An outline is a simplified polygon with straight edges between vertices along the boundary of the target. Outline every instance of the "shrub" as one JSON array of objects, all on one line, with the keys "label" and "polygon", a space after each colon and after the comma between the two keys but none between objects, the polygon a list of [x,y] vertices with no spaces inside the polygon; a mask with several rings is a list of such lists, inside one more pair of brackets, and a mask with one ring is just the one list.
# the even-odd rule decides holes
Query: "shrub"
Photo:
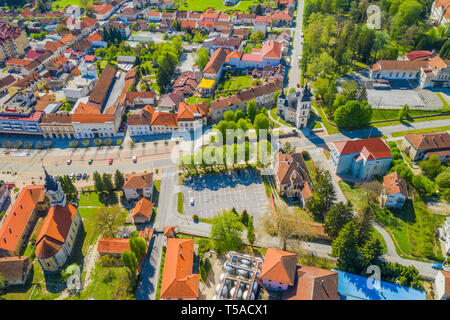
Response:
[{"label": "shrub", "polygon": [[310,154],[306,151],[302,151],[302,155],[305,161],[307,161],[311,159],[311,158]]}]

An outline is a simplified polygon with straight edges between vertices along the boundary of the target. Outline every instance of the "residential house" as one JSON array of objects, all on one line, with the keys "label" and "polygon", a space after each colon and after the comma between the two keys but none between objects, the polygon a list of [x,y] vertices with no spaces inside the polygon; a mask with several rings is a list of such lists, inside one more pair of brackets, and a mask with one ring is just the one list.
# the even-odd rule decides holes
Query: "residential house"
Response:
[{"label": "residential house", "polygon": [[192,131],[198,128],[202,128],[207,123],[208,103],[196,104],[191,105],[184,102],[181,102],[177,114],[177,120],[178,128],[182,130]]},{"label": "residential house", "polygon": [[246,28],[237,28],[233,30],[233,37],[236,37],[242,40],[246,40],[250,37],[251,33],[250,29]]},{"label": "residential house", "polygon": [[360,180],[371,180],[377,175],[382,176],[386,174],[392,161],[392,152],[382,138],[370,138],[368,139],[358,139],[354,140],[333,142],[331,145],[330,159],[329,160],[332,167],[337,175],[347,175]]},{"label": "residential house", "polygon": [[445,243],[445,250],[447,253],[447,255],[450,255],[450,217],[446,217],[445,221],[443,224],[442,228],[443,232],[442,235],[442,239]]},{"label": "residential house", "polygon": [[283,196],[299,199],[304,207],[306,203],[306,200],[312,196],[312,184],[309,178],[309,172],[305,162],[301,153],[297,153],[291,154],[287,153],[282,149],[280,149],[277,154],[277,158],[274,163],[275,177],[275,182],[278,193]]},{"label": "residential house", "polygon": [[236,51],[240,50],[242,41],[238,38],[218,37],[216,37],[212,39],[203,43],[202,46],[208,49],[212,52],[220,48],[222,48],[227,49],[232,51]]},{"label": "residential house", "polygon": [[435,280],[436,300],[450,300],[450,273],[449,271],[439,270],[436,276]]},{"label": "residential house", "polygon": [[155,105],[156,101],[155,100],[155,93],[150,91],[145,92],[145,91],[140,92],[134,91],[132,92],[127,92],[126,95],[126,102],[128,107],[134,107],[138,105]]},{"label": "residential house", "polygon": [[123,188],[125,196],[127,200],[133,199],[137,199],[143,197],[147,198],[152,199],[153,189],[154,188],[153,173],[145,173],[143,174],[127,174],[125,177],[125,182]]},{"label": "residential house", "polygon": [[[5,204],[7,204],[7,201],[10,197],[9,198],[10,194],[9,189],[5,183],[5,182],[0,180],[0,210],[5,209],[7,208],[4,208]],[[9,203],[8,204],[9,206]]]},{"label": "residential house", "polygon": [[25,256],[18,256],[14,257],[6,257],[0,258],[0,273],[6,286],[20,285],[24,285],[27,281],[29,277],[30,271],[32,267],[32,263],[29,257]]},{"label": "residential house", "polygon": [[42,111],[33,111],[31,108],[19,114],[15,112],[0,113],[0,132],[4,133],[15,134],[20,134],[41,135],[41,131],[39,125],[40,120],[44,112]]},{"label": "residential house", "polygon": [[17,81],[15,77],[11,75],[7,75],[7,76],[0,79],[0,94],[7,92],[10,86]]},{"label": "residential house", "polygon": [[264,260],[259,278],[266,289],[276,291],[280,291],[287,290],[289,286],[293,286],[295,278],[297,261],[297,254],[272,248],[268,248]]},{"label": "residential house", "polygon": [[104,238],[100,238],[98,242],[97,250],[101,256],[107,254],[114,257],[120,258],[122,254],[123,251],[130,250],[129,239]]},{"label": "residential house", "polygon": [[158,107],[162,110],[173,110],[176,108],[183,98],[183,92],[179,91],[173,91],[171,92],[163,95],[160,100],[159,105]]},{"label": "residential house", "polygon": [[148,20],[151,22],[156,23],[161,21],[161,19],[162,13],[159,11],[149,11],[147,15]]},{"label": "residential house", "polygon": [[102,72],[99,79],[96,84],[90,96],[88,103],[99,110],[103,108],[114,82],[116,73],[116,68],[110,65],[107,65]]},{"label": "residential house", "polygon": [[427,159],[432,155],[437,155],[441,162],[448,162],[450,159],[450,136],[448,132],[442,131],[444,132],[439,132],[420,134],[409,134],[405,135],[402,141],[402,148],[409,157],[414,161],[419,161]]},{"label": "residential house", "polygon": [[335,272],[311,266],[302,265],[297,267],[294,284],[282,293],[281,300],[340,300],[338,293],[338,274]]},{"label": "residential house", "polygon": [[194,300],[199,298],[199,274],[193,274],[194,250],[194,239],[183,239],[169,238],[167,241],[167,246],[163,273],[162,277],[160,298],[164,300]]},{"label": "residential house", "polygon": [[102,4],[100,5],[93,5],[94,12],[95,10],[96,19],[103,21],[108,19],[116,10],[116,8],[111,4]]},{"label": "residential house", "polygon": [[256,33],[259,31],[263,32],[265,35],[267,32],[267,28],[269,24],[269,19],[265,16],[257,16],[255,19],[254,25],[253,28],[254,33]]},{"label": "residential house", "polygon": [[150,221],[153,210],[153,203],[147,199],[146,198],[142,198],[137,202],[135,207],[132,212],[132,216],[134,224],[145,223],[151,222]]},{"label": "residential house", "polygon": [[43,186],[26,186],[21,191],[8,213],[3,219],[3,223],[0,229],[0,257],[7,257],[16,256],[27,243],[30,235],[36,223],[39,212],[45,209],[46,205],[44,198],[45,196],[45,191]]},{"label": "residential house", "polygon": [[331,270],[338,273],[338,293],[342,300],[426,300],[426,292],[398,285],[391,283],[378,280],[369,280],[368,278],[353,274],[338,270]]},{"label": "residential house", "polygon": [[245,13],[234,12],[232,15],[231,21],[236,25],[254,25],[256,17],[256,15],[255,14]]},{"label": "residential house", "polygon": [[382,204],[388,208],[401,209],[408,198],[408,193],[406,181],[396,172],[393,172],[383,177],[383,181],[384,191],[382,195]]}]

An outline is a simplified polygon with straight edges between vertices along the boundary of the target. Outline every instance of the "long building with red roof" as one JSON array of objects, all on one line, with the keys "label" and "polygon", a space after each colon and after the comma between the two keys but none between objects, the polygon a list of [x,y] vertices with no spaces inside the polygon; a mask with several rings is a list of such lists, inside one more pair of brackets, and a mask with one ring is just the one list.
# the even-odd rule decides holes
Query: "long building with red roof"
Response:
[{"label": "long building with red roof", "polygon": [[27,243],[27,240],[34,227],[38,211],[44,207],[45,203],[44,199],[45,191],[43,186],[25,186],[22,190],[5,218],[2,226],[0,230],[0,257],[14,256],[18,254],[23,245]]},{"label": "long building with red roof", "polygon": [[354,140],[333,142],[331,145],[330,160],[331,165],[336,174],[348,176],[362,180],[371,180],[377,175],[384,176],[387,172],[392,161],[392,154],[390,149],[382,138],[370,138],[368,139],[360,139]]}]

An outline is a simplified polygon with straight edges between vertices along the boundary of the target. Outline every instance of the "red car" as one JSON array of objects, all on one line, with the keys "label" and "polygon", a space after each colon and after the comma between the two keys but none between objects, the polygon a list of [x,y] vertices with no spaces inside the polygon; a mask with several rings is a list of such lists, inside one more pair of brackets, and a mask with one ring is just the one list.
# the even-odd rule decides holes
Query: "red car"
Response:
[{"label": "red car", "polygon": [[300,86],[300,84],[298,82],[297,85],[298,89]]},{"label": "red car", "polygon": [[109,161],[109,165],[112,165],[113,161],[113,158],[110,158]]}]

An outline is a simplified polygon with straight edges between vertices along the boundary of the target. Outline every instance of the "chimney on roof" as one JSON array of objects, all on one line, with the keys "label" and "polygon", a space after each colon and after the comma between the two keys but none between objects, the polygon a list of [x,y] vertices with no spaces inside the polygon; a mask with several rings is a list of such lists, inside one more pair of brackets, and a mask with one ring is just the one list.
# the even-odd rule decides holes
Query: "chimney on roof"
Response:
[{"label": "chimney on roof", "polygon": [[9,232],[12,233],[12,228],[10,227],[8,227]]},{"label": "chimney on roof", "polygon": [[14,210],[13,215],[16,216],[16,211],[15,212]]},{"label": "chimney on roof", "polygon": [[181,258],[184,259],[183,253],[181,252],[179,252]]}]

